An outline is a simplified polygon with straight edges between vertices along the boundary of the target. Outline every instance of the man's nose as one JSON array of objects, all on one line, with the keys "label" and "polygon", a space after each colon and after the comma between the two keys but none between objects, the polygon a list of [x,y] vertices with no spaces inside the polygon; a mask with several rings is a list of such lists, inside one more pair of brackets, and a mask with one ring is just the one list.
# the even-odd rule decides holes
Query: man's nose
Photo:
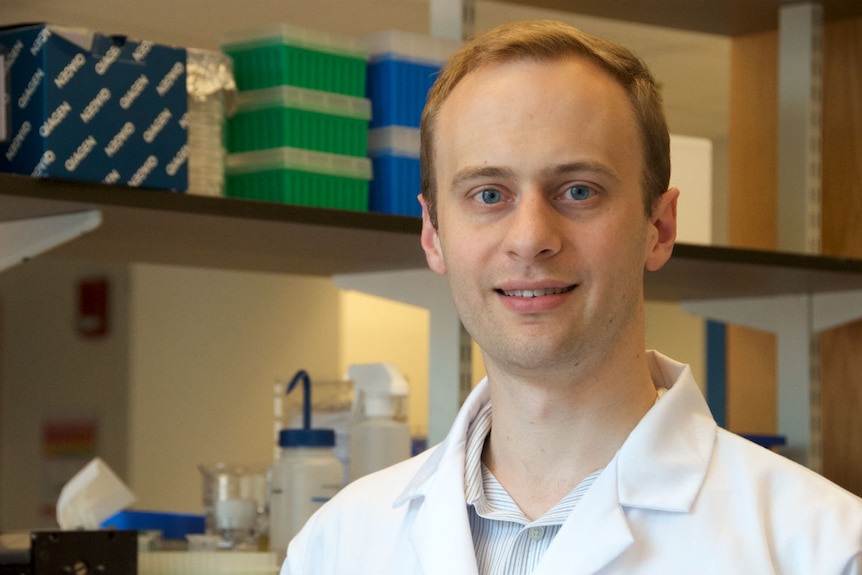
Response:
[{"label": "man's nose", "polygon": [[538,260],[548,258],[559,252],[562,244],[561,229],[561,215],[554,207],[551,202],[544,194],[537,192],[523,194],[519,197],[516,205],[509,217],[504,243],[505,250],[514,257],[525,260]]}]

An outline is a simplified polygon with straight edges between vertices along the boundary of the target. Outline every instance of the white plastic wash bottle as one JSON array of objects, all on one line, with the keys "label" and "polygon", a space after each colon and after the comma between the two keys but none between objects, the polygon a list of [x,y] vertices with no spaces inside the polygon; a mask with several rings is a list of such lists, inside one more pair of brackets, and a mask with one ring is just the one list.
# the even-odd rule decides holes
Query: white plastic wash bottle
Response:
[{"label": "white plastic wash bottle", "polygon": [[390,363],[352,365],[348,367],[348,376],[354,383],[354,399],[353,416],[349,434],[349,468],[351,481],[365,475],[409,458],[411,454],[411,440],[409,427],[406,418],[406,401],[408,393],[408,385],[402,374]]}]

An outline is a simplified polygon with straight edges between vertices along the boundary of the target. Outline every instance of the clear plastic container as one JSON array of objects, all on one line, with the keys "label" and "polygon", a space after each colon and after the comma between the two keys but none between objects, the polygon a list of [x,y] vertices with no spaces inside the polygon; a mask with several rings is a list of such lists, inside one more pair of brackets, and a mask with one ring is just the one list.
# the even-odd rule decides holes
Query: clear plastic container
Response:
[{"label": "clear plastic container", "polygon": [[350,427],[350,476],[352,480],[382,469],[409,458],[411,454],[411,438],[409,428],[403,420],[398,420],[386,415],[368,417]]},{"label": "clear plastic container", "polygon": [[226,152],[224,145],[225,119],[232,108],[231,104],[237,93],[232,71],[232,63],[226,55],[219,52],[190,48],[187,53],[186,78],[188,97],[187,127],[188,137],[187,149],[188,163],[188,194],[221,196],[224,189],[224,164]]},{"label": "clear plastic container", "polygon": [[404,460],[411,456],[411,436],[406,416],[406,402],[409,389],[406,380],[394,365],[383,363],[373,364],[356,364],[348,366],[348,376],[354,383],[353,421],[349,433],[349,463],[351,481]]}]

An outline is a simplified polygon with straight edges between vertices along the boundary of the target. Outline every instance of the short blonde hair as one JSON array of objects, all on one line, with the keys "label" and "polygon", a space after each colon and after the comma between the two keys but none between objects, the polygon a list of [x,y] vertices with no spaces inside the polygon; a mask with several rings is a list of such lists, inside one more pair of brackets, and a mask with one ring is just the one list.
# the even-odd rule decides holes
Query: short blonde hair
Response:
[{"label": "short blonde hair", "polygon": [[642,137],[644,160],[643,184],[645,211],[648,217],[656,200],[668,189],[670,173],[669,136],[660,94],[655,81],[644,62],[625,47],[585,33],[562,22],[547,20],[513,22],[496,27],[476,37],[451,56],[429,92],[421,123],[421,192],[428,208],[432,224],[437,227],[436,201],[437,185],[434,169],[434,143],[436,121],[441,107],[458,83],[471,72],[490,64],[524,60],[551,62],[573,57],[583,57],[593,62],[612,75],[625,90],[632,104]]}]

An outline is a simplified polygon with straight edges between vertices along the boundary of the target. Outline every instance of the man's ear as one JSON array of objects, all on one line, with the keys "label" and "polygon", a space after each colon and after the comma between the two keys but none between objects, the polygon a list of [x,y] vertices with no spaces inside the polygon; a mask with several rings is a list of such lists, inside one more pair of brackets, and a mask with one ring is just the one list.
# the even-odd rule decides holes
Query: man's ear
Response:
[{"label": "man's ear", "polygon": [[645,262],[645,268],[650,271],[655,271],[661,268],[671,256],[676,237],[677,223],[677,205],[679,194],[679,189],[671,188],[664,193],[656,204],[651,217],[649,237]]},{"label": "man's ear", "polygon": [[446,267],[440,243],[438,232],[434,225],[432,224],[428,208],[423,196],[420,194],[418,198],[422,208],[422,219],[421,244],[426,256],[426,260],[430,269],[439,274],[446,274]]}]

